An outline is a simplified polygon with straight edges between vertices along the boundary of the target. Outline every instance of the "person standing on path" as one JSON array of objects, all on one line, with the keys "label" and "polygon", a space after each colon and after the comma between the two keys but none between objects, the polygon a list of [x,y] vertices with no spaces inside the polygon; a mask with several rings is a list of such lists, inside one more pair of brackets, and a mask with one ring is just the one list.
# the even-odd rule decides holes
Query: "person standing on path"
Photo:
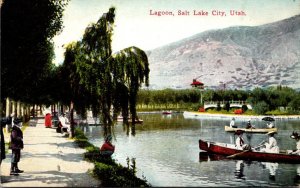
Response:
[{"label": "person standing on path", "polygon": [[0,129],[1,139],[1,144],[0,142],[1,147],[1,151],[0,166],[2,162],[2,160],[6,158],[5,151],[5,141],[4,136],[3,129],[6,125],[8,118],[3,118],[5,119],[1,119],[1,125]]},{"label": "person standing on path", "polygon": [[23,141],[23,134],[21,128],[20,130],[21,120],[17,119],[14,119],[14,123],[10,137],[10,148],[12,151],[11,166],[10,175],[18,175],[18,173],[22,173],[23,171],[18,168],[18,162],[20,161],[21,153],[21,148],[22,150],[24,146]]},{"label": "person standing on path", "polygon": [[45,115],[45,127],[47,128],[51,128],[52,126],[52,122],[51,115],[52,114],[48,113]]}]

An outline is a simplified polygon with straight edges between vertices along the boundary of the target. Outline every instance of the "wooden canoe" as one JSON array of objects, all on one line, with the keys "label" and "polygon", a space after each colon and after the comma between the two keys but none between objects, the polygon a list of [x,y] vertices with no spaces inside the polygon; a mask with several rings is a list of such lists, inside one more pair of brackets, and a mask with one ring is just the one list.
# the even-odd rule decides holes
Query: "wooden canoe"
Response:
[{"label": "wooden canoe", "polygon": [[235,132],[237,130],[243,130],[244,132],[255,133],[266,133],[272,131],[273,131],[277,132],[277,128],[254,128],[256,129],[252,128],[248,129],[244,128],[232,128],[228,126],[225,126],[225,131],[228,132]]},{"label": "wooden canoe", "polygon": [[300,164],[300,155],[293,155],[289,154],[285,151],[280,150],[282,151],[279,153],[270,153],[255,151],[242,150],[236,149],[234,145],[232,144],[213,142],[205,141],[200,139],[199,142],[199,149],[213,154],[217,154],[226,156],[230,156],[235,155],[234,159],[240,159],[258,161],[276,162],[287,163],[295,163]]}]

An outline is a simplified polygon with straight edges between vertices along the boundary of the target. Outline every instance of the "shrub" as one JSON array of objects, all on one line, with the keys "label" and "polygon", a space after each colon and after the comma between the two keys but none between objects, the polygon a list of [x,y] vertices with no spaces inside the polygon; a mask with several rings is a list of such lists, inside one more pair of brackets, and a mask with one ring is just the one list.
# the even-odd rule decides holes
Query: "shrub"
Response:
[{"label": "shrub", "polygon": [[84,158],[95,163],[95,167],[92,172],[102,181],[102,186],[117,187],[147,187],[152,186],[144,179],[137,178],[135,172],[135,160],[133,165],[127,167],[127,168],[115,162],[115,160],[110,157],[103,157],[100,153],[100,149],[89,143],[88,140],[82,131],[78,127],[75,131],[75,142],[80,145],[85,147],[86,151],[84,154]]},{"label": "shrub", "polygon": [[243,112],[246,112],[248,109],[247,105],[243,104],[245,105],[242,105],[242,108]]},{"label": "shrub", "polygon": [[253,109],[255,112],[256,113],[260,115],[264,115],[269,109],[269,108],[268,104],[264,101],[261,101],[259,102],[255,105]]},{"label": "shrub", "polygon": [[219,101],[217,104],[217,108],[216,109],[217,111],[221,111],[221,106]]}]

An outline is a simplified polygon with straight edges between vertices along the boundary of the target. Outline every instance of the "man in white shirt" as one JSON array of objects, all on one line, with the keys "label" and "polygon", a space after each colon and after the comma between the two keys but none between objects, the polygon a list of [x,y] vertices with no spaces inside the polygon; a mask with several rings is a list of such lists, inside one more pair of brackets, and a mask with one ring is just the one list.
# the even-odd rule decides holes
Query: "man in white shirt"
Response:
[{"label": "man in white shirt", "polygon": [[235,126],[235,118],[232,118],[231,122],[230,123],[230,127],[233,128],[237,128],[237,126]]}]

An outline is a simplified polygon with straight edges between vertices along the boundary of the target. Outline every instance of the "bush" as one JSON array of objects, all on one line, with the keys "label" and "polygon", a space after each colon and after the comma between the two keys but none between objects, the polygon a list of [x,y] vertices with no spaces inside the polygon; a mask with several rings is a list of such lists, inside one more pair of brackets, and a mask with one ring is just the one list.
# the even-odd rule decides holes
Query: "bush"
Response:
[{"label": "bush", "polygon": [[195,104],[191,104],[190,107],[191,110],[194,111],[199,111],[197,110],[201,107],[200,104],[196,103]]},{"label": "bush", "polygon": [[255,105],[253,109],[255,113],[257,113],[259,115],[263,115],[269,110],[269,106],[268,105],[265,101],[260,101],[262,102],[259,102]]},{"label": "bush", "polygon": [[216,109],[217,111],[221,111],[221,106],[219,101],[217,104],[217,108]]},{"label": "bush", "polygon": [[93,173],[97,176],[102,180],[102,186],[117,187],[136,187],[138,186],[149,187],[146,180],[143,180],[135,176],[135,170],[133,169],[127,168],[115,163],[113,164],[107,164],[100,162],[96,162],[95,165],[95,169],[94,167]]},{"label": "bush", "polygon": [[84,158],[95,163],[95,167],[92,172],[102,181],[102,186],[117,187],[147,187],[152,186],[144,179],[137,178],[135,172],[135,160],[133,165],[130,166],[129,163],[127,168],[122,166],[114,161],[111,157],[103,157],[100,153],[100,149],[92,144],[88,142],[88,140],[82,131],[78,127],[75,131],[75,142],[81,146],[85,147],[86,151],[84,154]]},{"label": "bush", "polygon": [[242,105],[242,108],[243,112],[246,112],[248,109],[247,105],[243,104],[245,105]]},{"label": "bush", "polygon": [[227,111],[228,113],[230,109],[230,104],[228,100],[225,104],[223,109]]}]

